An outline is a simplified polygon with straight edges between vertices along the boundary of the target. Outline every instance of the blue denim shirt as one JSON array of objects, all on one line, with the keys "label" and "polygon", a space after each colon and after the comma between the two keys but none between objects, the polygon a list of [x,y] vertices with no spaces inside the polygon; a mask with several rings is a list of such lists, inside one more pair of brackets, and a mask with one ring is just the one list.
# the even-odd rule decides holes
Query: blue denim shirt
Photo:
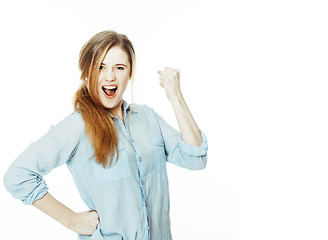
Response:
[{"label": "blue denim shirt", "polygon": [[111,167],[105,169],[93,159],[93,148],[89,140],[85,135],[84,122],[80,114],[76,112],[72,113],[56,125],[51,127],[48,133],[32,144],[17,158],[9,168],[4,179],[7,190],[16,198],[20,199],[26,204],[31,204],[45,195],[48,189],[43,177],[54,168],[66,163],[72,175],[81,197],[89,209],[98,211],[100,222],[92,236],[79,235],[79,239],[98,240],[114,240],[118,239],[135,240],[144,240],[148,239],[157,240],[171,240],[169,204],[168,179],[166,169],[166,161],[178,166],[194,170],[203,169],[207,162],[207,139],[201,130],[203,140],[201,146],[194,146],[186,144],[181,138],[179,133],[169,125],[151,108],[144,105],[130,105],[123,100],[124,122],[111,115],[117,128],[119,157],[116,163]]}]

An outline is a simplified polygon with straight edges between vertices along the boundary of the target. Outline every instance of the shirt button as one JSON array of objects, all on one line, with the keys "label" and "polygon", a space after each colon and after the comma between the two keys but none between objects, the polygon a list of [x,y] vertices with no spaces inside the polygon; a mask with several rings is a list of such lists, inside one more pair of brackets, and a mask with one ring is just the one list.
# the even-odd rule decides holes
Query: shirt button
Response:
[{"label": "shirt button", "polygon": [[145,184],[143,180],[141,180],[142,185],[144,185]]},{"label": "shirt button", "polygon": [[138,160],[139,158],[139,162],[142,162],[142,160],[139,156]]}]

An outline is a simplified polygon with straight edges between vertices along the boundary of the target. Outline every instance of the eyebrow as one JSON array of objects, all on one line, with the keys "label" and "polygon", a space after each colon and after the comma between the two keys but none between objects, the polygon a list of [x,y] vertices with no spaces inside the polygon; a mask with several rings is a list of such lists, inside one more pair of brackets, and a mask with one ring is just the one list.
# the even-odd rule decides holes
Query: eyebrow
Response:
[{"label": "eyebrow", "polygon": [[[113,66],[122,65],[126,67],[128,66],[122,63],[117,63],[119,64],[116,64]],[[105,63],[101,63],[101,65],[107,65]]]}]

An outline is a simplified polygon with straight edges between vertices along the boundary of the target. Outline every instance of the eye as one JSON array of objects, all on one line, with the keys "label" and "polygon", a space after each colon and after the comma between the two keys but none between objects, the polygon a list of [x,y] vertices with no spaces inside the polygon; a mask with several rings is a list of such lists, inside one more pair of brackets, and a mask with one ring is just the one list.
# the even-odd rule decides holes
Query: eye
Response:
[{"label": "eye", "polygon": [[99,68],[100,71],[104,69],[104,66],[101,65]]},{"label": "eye", "polygon": [[114,68],[117,70],[120,70],[121,71],[125,69],[126,68],[122,66],[118,66]]}]

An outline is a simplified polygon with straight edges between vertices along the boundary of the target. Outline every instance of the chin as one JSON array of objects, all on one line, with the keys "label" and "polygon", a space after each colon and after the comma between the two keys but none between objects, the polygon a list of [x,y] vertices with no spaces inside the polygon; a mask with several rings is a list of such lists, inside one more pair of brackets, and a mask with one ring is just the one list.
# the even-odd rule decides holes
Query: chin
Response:
[{"label": "chin", "polygon": [[103,106],[107,109],[111,109],[116,107],[117,106],[121,103],[122,99],[118,100],[110,100],[110,101],[109,103],[108,99],[106,99],[102,101]]}]

